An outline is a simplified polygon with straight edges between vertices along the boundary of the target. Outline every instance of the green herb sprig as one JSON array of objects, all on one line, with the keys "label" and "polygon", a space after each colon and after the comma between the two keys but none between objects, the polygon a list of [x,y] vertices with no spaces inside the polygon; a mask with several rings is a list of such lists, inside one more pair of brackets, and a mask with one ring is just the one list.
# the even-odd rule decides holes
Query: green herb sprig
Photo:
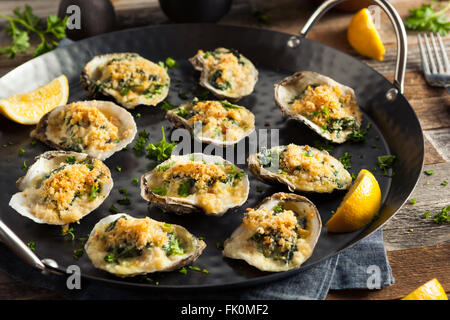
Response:
[{"label": "green herb sprig", "polygon": [[428,31],[437,32],[443,36],[447,35],[450,30],[450,22],[448,22],[445,13],[450,7],[450,3],[444,8],[438,11],[434,11],[439,8],[433,8],[431,3],[429,4],[422,4],[421,8],[414,9],[410,9],[410,16],[405,19],[404,23],[406,28],[411,30],[420,31]]},{"label": "green herb sprig", "polygon": [[33,14],[33,10],[28,4],[23,11],[18,6],[13,12],[14,16],[9,16],[4,14],[0,14],[0,18],[6,19],[9,23],[5,28],[6,32],[12,39],[12,44],[0,48],[0,55],[7,54],[10,59],[14,58],[17,53],[26,53],[30,47],[30,35],[35,34],[39,37],[41,42],[33,51],[33,58],[52,50],[57,47],[60,40],[66,37],[66,33],[65,30],[68,17],[61,19],[55,15],[51,14],[46,20],[45,25],[41,19]]}]

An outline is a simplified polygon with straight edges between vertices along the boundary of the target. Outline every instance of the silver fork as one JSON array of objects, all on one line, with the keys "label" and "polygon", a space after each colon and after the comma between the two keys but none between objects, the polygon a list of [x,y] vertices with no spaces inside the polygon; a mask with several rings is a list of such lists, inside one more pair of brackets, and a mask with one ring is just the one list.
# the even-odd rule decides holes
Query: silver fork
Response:
[{"label": "silver fork", "polygon": [[[418,34],[418,40],[424,74],[427,82],[432,86],[445,87],[450,94],[450,66],[445,47],[439,33],[424,33],[422,34]],[[440,50],[439,51],[437,43],[438,41]]]}]

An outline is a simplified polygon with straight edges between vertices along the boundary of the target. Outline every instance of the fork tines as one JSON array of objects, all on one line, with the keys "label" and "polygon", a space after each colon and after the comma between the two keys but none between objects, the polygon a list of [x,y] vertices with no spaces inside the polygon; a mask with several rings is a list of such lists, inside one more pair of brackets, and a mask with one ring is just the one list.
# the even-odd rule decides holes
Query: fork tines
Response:
[{"label": "fork tines", "polygon": [[[425,74],[437,74],[450,75],[450,67],[445,47],[442,40],[441,36],[437,33],[424,33],[422,34],[418,34],[418,40],[420,52],[422,60],[423,68]],[[439,44],[439,50],[438,48],[437,41]]]}]

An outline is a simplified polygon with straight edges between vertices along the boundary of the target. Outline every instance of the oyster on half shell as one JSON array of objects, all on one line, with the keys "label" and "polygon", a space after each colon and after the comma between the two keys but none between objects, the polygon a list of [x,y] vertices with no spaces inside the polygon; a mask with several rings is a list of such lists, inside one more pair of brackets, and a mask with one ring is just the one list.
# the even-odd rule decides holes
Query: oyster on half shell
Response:
[{"label": "oyster on half shell", "polygon": [[63,225],[76,222],[100,206],[108,196],[113,186],[113,182],[110,171],[104,163],[83,153],[60,151],[48,151],[37,157],[35,163],[29,167],[27,173],[16,182],[17,186],[20,191],[12,196],[9,205],[19,213],[37,223],[57,225]]},{"label": "oyster on half shell", "polygon": [[216,97],[234,102],[236,102],[245,96],[250,95],[253,91],[258,79],[258,72],[252,62],[236,50],[223,48],[217,48],[212,51],[207,51],[199,50],[195,56],[189,59],[196,70],[201,71],[200,80],[200,85],[212,92]]},{"label": "oyster on half shell", "polygon": [[70,104],[57,107],[43,116],[35,128],[30,134],[31,137],[39,140],[54,148],[69,151],[82,152],[98,159],[103,160],[127,146],[134,138],[137,131],[136,124],[133,117],[128,111],[112,102],[91,100],[87,101],[74,102]]},{"label": "oyster on half shell", "polygon": [[277,83],[274,88],[275,102],[285,116],[299,121],[305,124],[321,136],[335,143],[342,143],[348,140],[353,131],[359,129],[362,121],[362,115],[353,89],[343,85],[326,76],[310,71],[302,71],[294,74]]},{"label": "oyster on half shell", "polygon": [[311,256],[321,232],[321,218],[316,206],[309,200],[302,196],[290,193],[284,193],[280,192],[266,198],[254,209],[249,208],[245,214],[242,223],[224,243],[223,255],[230,258],[243,260],[262,271],[277,272],[298,268]]},{"label": "oyster on half shell", "polygon": [[88,90],[88,97],[93,98],[100,94],[114,98],[119,104],[128,109],[132,109],[139,105],[145,105],[154,106],[165,99],[169,93],[170,80],[167,70],[163,67],[134,53],[113,53],[96,56],[86,64],[82,71],[81,78],[81,84],[84,89]]},{"label": "oyster on half shell", "polygon": [[196,237],[183,227],[178,225],[165,223],[148,218],[136,218],[124,213],[119,213],[102,218],[94,227],[85,245],[85,251],[95,267],[121,277],[128,277],[150,273],[175,270],[196,260],[200,255],[206,246],[205,242]]},{"label": "oyster on half shell", "polygon": [[273,184],[280,183],[288,186],[289,190],[294,191],[329,193],[336,189],[340,190],[347,189],[351,186],[352,178],[350,174],[344,167],[342,163],[330,155],[326,151],[322,151],[307,145],[301,146],[290,144],[286,146],[279,146],[268,149],[262,149],[259,153],[250,155],[248,159],[248,166],[250,171],[260,180],[266,183]]},{"label": "oyster on half shell", "polygon": [[249,135],[255,130],[255,116],[247,109],[241,106],[235,105],[225,101],[205,101],[193,100],[167,112],[166,116],[168,120],[176,126],[188,129],[196,140],[205,143],[212,143],[216,145],[232,145]]},{"label": "oyster on half shell", "polygon": [[245,171],[219,156],[205,155],[200,152],[181,156],[173,156],[149,172],[145,173],[141,178],[141,196],[148,201],[155,204],[163,210],[182,214],[201,211],[208,215],[220,216],[232,208],[240,206],[247,200],[249,192],[249,181]]}]

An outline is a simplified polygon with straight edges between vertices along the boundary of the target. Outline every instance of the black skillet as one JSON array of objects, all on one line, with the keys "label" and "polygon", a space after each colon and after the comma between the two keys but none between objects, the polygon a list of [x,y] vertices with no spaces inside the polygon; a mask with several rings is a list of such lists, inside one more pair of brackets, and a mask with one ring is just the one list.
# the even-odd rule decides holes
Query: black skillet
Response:
[{"label": "black skillet", "polygon": [[[219,47],[235,48],[255,63],[260,74],[254,93],[239,102],[255,113],[260,147],[264,130],[279,129],[280,144],[312,144],[321,138],[299,122],[283,119],[273,100],[273,84],[299,70],[310,70],[324,74],[354,89],[363,112],[363,126],[371,125],[365,143],[347,143],[333,147],[332,155],[339,157],[348,152],[353,155],[351,172],[357,174],[363,167],[373,171],[381,187],[383,201],[379,218],[363,229],[352,233],[338,234],[328,233],[325,226],[313,254],[299,270],[332,256],[360,241],[379,228],[398,211],[414,189],[422,169],[424,156],[424,142],[421,128],[416,115],[402,93],[407,48],[405,32],[400,17],[386,0],[375,1],[391,18],[397,35],[398,54],[394,85],[369,67],[350,56],[324,45],[305,38],[312,25],[330,8],[343,0],[328,0],[321,5],[306,24],[299,36],[259,29],[209,24],[186,24],[166,25],[125,30],[90,38],[52,52],[25,63],[0,79],[0,96],[5,97],[14,93],[27,91],[48,82],[62,73],[68,76],[70,84],[70,102],[82,99],[86,96],[79,83],[79,75],[84,64],[96,55],[115,52],[135,52],[155,62],[170,56],[179,62],[180,66],[170,71],[172,82],[168,99],[173,105],[182,103],[179,93],[201,91],[197,84],[199,75],[186,60],[201,48],[209,50]],[[75,264],[80,267],[82,276],[91,279],[129,286],[143,286],[161,289],[189,289],[246,286],[271,281],[295,274],[300,270],[278,273],[261,272],[241,261],[224,258],[215,244],[228,237],[241,221],[245,208],[254,206],[265,197],[275,192],[288,190],[281,186],[268,186],[258,181],[250,174],[251,192],[244,206],[230,211],[222,217],[209,217],[199,214],[185,216],[163,213],[140,198],[138,188],[129,182],[135,177],[139,177],[152,165],[148,159],[136,156],[132,151],[119,151],[105,162],[113,173],[115,187],[104,204],[73,227],[77,238],[87,236],[95,223],[109,213],[108,209],[112,203],[122,211],[138,217],[150,216],[155,219],[182,225],[196,235],[205,237],[207,248],[194,265],[208,270],[209,274],[191,271],[186,276],[176,272],[152,274],[151,278],[160,283],[157,287],[154,282],[141,282],[142,278],[121,279],[94,268],[86,255],[74,261],[73,251],[82,247],[80,243],[61,236],[59,227],[36,224],[18,214],[6,204],[16,191],[15,181],[25,173],[21,169],[24,161],[31,165],[34,157],[49,149],[41,144],[30,146],[29,132],[32,128],[15,124],[2,118],[0,122],[0,145],[7,144],[0,156],[1,215],[0,238],[26,262],[43,271],[64,274],[68,266]],[[158,108],[140,106],[131,113],[142,116],[136,119],[138,130],[146,129],[150,134],[150,140],[154,142],[161,140],[161,126],[170,126],[165,117],[165,112]],[[327,221],[344,196],[341,191],[325,195],[306,194],[318,207],[323,222]],[[397,157],[394,167],[395,176],[385,177],[377,166],[377,155],[393,154]],[[121,187],[128,188],[132,205],[122,206],[115,202],[122,197],[117,190]],[[23,243],[36,242],[36,251],[32,251]],[[24,155],[18,156],[19,147],[26,150]],[[120,173],[115,170],[116,166],[123,168]]]}]

